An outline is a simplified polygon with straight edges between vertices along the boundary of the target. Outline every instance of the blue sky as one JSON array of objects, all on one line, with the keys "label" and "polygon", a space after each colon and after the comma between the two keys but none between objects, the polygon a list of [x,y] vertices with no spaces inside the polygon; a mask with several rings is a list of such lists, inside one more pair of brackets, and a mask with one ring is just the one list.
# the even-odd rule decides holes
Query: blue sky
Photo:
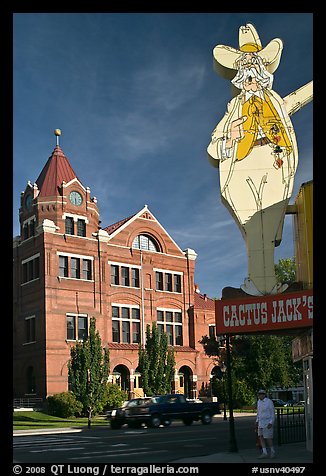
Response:
[{"label": "blue sky", "polygon": [[[227,286],[239,287],[247,275],[247,260],[245,243],[236,224],[220,200],[218,169],[214,169],[208,162],[206,151],[212,131],[224,114],[227,103],[231,98],[230,82],[214,73],[212,50],[218,43],[238,48],[238,27],[247,23],[254,24],[259,34],[263,47],[274,38],[282,38],[284,46],[281,62],[274,75],[273,89],[281,96],[285,96],[313,79],[313,13],[15,13],[13,26],[14,96],[13,123],[14,130],[13,189],[13,235],[19,234],[19,211],[20,192],[25,189],[27,181],[34,183],[55,146],[54,128],[62,129],[60,145],[83,185],[90,187],[92,196],[97,196],[102,228],[137,212],[146,204],[157,219],[182,249],[191,248],[197,252],[195,279],[201,291],[211,297],[220,297],[222,289]],[[313,178],[312,138],[312,120],[313,104],[310,103],[292,117],[299,149],[299,163],[291,202],[293,202],[301,184]],[[286,216],[282,243],[276,250],[275,261],[294,255],[292,217]]]}]

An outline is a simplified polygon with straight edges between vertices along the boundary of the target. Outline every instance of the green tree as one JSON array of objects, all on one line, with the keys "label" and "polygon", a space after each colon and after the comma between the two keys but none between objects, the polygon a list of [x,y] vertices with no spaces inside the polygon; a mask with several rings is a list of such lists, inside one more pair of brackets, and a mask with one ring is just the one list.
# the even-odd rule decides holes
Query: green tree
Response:
[{"label": "green tree", "polygon": [[295,257],[291,258],[280,259],[278,263],[278,264],[275,265],[275,272],[278,282],[291,284],[291,283],[295,282],[296,278],[296,266]]},{"label": "green tree", "polygon": [[71,357],[68,363],[68,373],[70,378],[72,390],[76,397],[76,399],[82,403],[84,413],[88,415],[88,425],[90,428],[92,415],[102,410],[105,403],[105,385],[107,380],[109,369],[109,353],[107,349],[102,350],[100,334],[96,329],[96,320],[93,316],[90,321],[89,336],[85,341],[76,343],[76,346],[72,347],[70,353]]},{"label": "green tree", "polygon": [[105,392],[104,401],[105,403],[104,408],[108,410],[117,407],[121,407],[124,401],[128,400],[128,392],[122,390],[118,384],[108,383],[105,386]]},{"label": "green tree", "polygon": [[145,394],[149,396],[157,394],[171,393],[175,366],[174,352],[173,347],[169,347],[167,337],[164,332],[160,337],[156,324],[152,323],[152,330],[148,324],[146,328],[146,343],[145,348],[139,348],[139,357],[138,368],[142,376],[142,385]]},{"label": "green tree", "polygon": [[[287,335],[282,336],[278,335],[236,335],[232,337],[232,372],[234,388],[234,399],[240,404],[251,404],[256,395],[257,389],[261,387],[268,389],[274,386],[287,387],[297,384],[302,379],[302,372],[300,363],[294,363],[292,359],[292,337]],[[294,257],[293,258],[280,259],[277,265],[275,265],[275,271],[279,282],[290,284],[296,280],[295,261]],[[213,358],[218,366],[220,361],[225,361],[225,357],[218,338],[213,337],[203,336],[199,342],[202,344],[206,355]]]}]

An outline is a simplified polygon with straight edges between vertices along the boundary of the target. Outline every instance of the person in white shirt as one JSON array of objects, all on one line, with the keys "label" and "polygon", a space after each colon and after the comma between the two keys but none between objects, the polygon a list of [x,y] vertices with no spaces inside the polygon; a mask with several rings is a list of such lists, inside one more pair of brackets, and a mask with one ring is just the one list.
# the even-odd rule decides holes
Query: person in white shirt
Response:
[{"label": "person in white shirt", "polygon": [[274,405],[271,399],[266,396],[266,391],[262,389],[258,393],[257,412],[256,423],[256,427],[257,433],[260,439],[262,450],[262,454],[257,458],[268,458],[267,448],[271,449],[270,450],[270,458],[275,458],[275,452],[273,444],[273,432],[275,417],[275,412]]}]

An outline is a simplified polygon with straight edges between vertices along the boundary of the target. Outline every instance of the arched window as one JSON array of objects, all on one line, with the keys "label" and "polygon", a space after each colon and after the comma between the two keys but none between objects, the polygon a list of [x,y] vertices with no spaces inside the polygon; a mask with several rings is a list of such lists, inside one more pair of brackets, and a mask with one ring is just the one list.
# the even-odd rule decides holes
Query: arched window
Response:
[{"label": "arched window", "polygon": [[158,245],[154,239],[148,235],[142,234],[140,234],[133,240],[132,247],[133,248],[150,251],[155,251],[159,253],[160,249]]}]

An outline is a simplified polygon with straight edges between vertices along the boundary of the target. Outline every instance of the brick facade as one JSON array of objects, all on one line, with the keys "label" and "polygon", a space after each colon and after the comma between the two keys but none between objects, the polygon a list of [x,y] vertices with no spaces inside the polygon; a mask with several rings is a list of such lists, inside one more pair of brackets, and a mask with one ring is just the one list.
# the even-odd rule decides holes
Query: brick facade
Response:
[{"label": "brick facade", "polygon": [[[20,221],[22,234],[14,239],[14,296],[13,317],[14,339],[14,397],[34,396],[41,397],[68,390],[67,363],[70,357],[70,349],[77,339],[85,337],[90,318],[94,315],[103,345],[110,349],[110,381],[118,382],[131,396],[142,394],[140,378],[137,372],[139,343],[143,342],[146,325],[157,321],[160,328],[169,334],[171,345],[174,345],[176,364],[174,391],[184,392],[188,397],[203,396],[209,393],[210,375],[214,366],[213,360],[205,356],[199,340],[209,333],[209,325],[215,326],[214,301],[199,293],[194,284],[196,254],[192,249],[181,250],[146,205],[139,212],[106,228],[99,228],[99,211],[96,198],[91,198],[90,189],[81,184],[61,148],[57,145],[34,185],[29,182],[21,196]],[[73,196],[70,192],[79,192],[81,203]]]}]

